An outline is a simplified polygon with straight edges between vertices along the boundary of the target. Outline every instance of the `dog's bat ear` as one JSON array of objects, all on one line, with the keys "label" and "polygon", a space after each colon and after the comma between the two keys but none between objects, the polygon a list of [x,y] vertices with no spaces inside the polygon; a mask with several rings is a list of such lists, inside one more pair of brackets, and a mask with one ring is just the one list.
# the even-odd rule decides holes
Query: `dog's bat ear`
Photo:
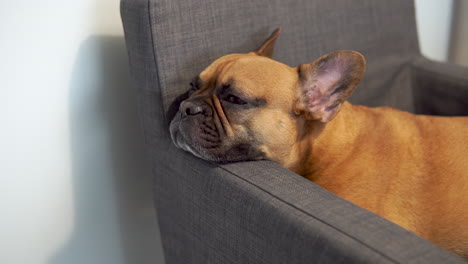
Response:
[{"label": "dog's bat ear", "polygon": [[260,56],[269,57],[267,58],[272,58],[274,49],[275,43],[281,32],[281,28],[277,28],[270,36],[262,45],[258,50],[254,51],[254,53]]},{"label": "dog's bat ear", "polygon": [[299,78],[297,103],[295,109],[296,114],[304,114],[307,119],[314,120],[319,120],[322,122],[328,122],[337,114],[342,104],[352,93],[360,81],[365,71],[366,65],[365,59],[360,53],[352,51],[338,51],[321,57],[310,64],[304,64],[297,67]]}]

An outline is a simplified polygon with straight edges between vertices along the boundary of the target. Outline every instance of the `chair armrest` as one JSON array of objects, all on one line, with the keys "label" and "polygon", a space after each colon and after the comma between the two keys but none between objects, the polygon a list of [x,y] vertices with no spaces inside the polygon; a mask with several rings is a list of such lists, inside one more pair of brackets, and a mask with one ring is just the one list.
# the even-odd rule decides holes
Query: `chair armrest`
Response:
[{"label": "chair armrest", "polygon": [[412,68],[415,105],[416,113],[423,114],[437,115],[454,116],[468,115],[468,68],[462,67],[457,65],[432,61],[420,56],[413,63]]},{"label": "chair armrest", "polygon": [[411,263],[463,263],[459,258],[376,215],[340,198],[298,175],[270,161],[245,162],[220,165],[203,161],[190,155],[168,147],[169,151],[157,154],[161,160],[157,170],[156,189],[158,215],[167,263]]}]

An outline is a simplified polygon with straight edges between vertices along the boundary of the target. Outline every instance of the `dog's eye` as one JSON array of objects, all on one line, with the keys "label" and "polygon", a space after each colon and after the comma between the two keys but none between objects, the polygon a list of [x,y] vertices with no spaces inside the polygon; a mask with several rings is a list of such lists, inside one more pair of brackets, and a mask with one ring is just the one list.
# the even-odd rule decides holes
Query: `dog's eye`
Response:
[{"label": "dog's eye", "polygon": [[234,95],[230,94],[227,95],[227,96],[223,98],[223,100],[233,104],[242,105],[246,104],[247,102],[244,101],[238,97]]}]

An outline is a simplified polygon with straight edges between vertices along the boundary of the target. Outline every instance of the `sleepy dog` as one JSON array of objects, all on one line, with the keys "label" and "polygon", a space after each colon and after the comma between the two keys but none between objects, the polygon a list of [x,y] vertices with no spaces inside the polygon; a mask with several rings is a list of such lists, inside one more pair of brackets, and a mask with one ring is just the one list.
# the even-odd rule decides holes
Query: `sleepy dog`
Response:
[{"label": "sleepy dog", "polygon": [[275,41],[280,33],[277,29],[258,50],[245,54],[230,54],[217,59],[197,76],[193,82],[190,97],[181,103],[179,110],[170,126],[171,137],[176,146],[206,160],[221,162],[267,159],[272,160],[316,183],[326,189],[405,228],[468,259],[468,117],[443,117],[416,115],[386,107],[372,108],[354,105],[346,101],[361,80],[366,68],[364,58],[361,54],[351,51],[340,51],[322,56],[311,63],[292,68],[271,59]]}]

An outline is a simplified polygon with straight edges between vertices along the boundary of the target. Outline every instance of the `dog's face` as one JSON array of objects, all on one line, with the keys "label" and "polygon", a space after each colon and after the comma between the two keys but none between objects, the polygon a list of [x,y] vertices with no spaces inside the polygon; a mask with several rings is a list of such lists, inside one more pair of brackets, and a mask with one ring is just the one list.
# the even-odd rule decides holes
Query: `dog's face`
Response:
[{"label": "dog's face", "polygon": [[193,83],[194,90],[190,97],[181,103],[179,111],[171,124],[171,133],[174,143],[179,147],[205,159],[216,161],[235,161],[267,158],[272,149],[285,149],[293,143],[295,122],[296,118],[291,108],[294,102],[295,87],[298,80],[297,73],[294,69],[270,59],[253,54],[235,54],[225,56],[215,61],[199,75]]},{"label": "dog's face", "polygon": [[181,103],[178,112],[172,121],[170,127],[171,136],[176,146],[201,158],[218,162],[225,162],[262,159],[269,159],[285,163],[291,150],[297,142],[304,122],[315,120],[327,122],[337,113],[341,104],[352,91],[359,81],[364,70],[364,60],[360,54],[346,51],[334,53],[320,58],[312,63],[293,68],[271,59],[274,43],[279,33],[278,29],[264,44],[259,50],[246,54],[231,54],[217,59],[196,77],[191,83],[192,87],[189,98]]}]

